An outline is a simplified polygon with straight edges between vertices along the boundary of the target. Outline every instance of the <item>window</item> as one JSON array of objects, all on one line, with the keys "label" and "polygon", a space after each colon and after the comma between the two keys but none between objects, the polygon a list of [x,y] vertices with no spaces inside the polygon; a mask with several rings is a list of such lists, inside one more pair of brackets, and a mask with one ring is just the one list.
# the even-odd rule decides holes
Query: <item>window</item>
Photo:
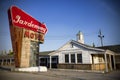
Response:
[{"label": "window", "polygon": [[82,63],[82,54],[77,54],[77,61],[78,63]]},{"label": "window", "polygon": [[13,62],[16,60],[12,59],[12,63]]},{"label": "window", "polygon": [[75,63],[75,54],[71,54],[71,63]]},{"label": "window", "polygon": [[99,62],[103,62],[102,57],[98,57]]},{"label": "window", "polygon": [[1,58],[0,60],[0,64],[2,62]]},{"label": "window", "polygon": [[10,62],[10,59],[7,59],[7,62]]},{"label": "window", "polygon": [[65,63],[69,63],[69,54],[65,54]]},{"label": "window", "polygon": [[45,63],[45,58],[40,58],[40,62],[42,63]]},{"label": "window", "polygon": [[4,63],[5,62],[8,60],[4,59]]},{"label": "window", "polygon": [[53,57],[52,60],[52,62],[56,62],[57,61],[56,57]]}]

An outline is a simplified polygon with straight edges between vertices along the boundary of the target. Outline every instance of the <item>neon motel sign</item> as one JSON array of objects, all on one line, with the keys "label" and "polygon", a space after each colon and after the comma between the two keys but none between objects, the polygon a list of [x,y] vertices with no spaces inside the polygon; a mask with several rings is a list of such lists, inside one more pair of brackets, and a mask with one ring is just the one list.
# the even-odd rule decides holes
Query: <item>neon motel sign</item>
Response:
[{"label": "neon motel sign", "polygon": [[10,12],[11,20],[10,20],[12,24],[12,25],[23,28],[34,31],[34,32],[43,33],[41,34],[46,34],[47,30],[46,25],[38,21],[26,13],[22,10],[15,6],[11,6],[13,7],[10,7]]},{"label": "neon motel sign", "polygon": [[46,25],[38,21],[31,16],[26,13],[22,10],[15,6],[11,6],[8,11],[8,15],[10,28],[11,37],[13,50],[15,54],[14,57],[15,55],[15,66],[18,67],[26,67],[33,66],[33,64],[35,65],[36,60],[33,60],[33,62],[30,62],[32,58],[36,56],[35,55],[33,56],[29,56],[32,54],[30,50],[31,50],[31,47],[30,46],[32,41],[43,43],[44,41],[44,35],[46,34],[47,30]]}]

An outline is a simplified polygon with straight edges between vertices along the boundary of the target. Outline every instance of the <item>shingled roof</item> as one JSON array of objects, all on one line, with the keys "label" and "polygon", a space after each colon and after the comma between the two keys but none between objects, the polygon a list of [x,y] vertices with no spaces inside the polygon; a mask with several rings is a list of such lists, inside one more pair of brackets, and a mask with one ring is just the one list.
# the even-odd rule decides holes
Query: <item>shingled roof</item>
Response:
[{"label": "shingled roof", "polygon": [[104,49],[108,49],[115,52],[120,54],[120,45],[112,45],[108,46],[98,47],[96,48]]},{"label": "shingled roof", "polygon": [[54,50],[52,51],[47,51],[39,52],[39,55],[45,55],[43,56],[50,54],[48,53],[54,52]]}]

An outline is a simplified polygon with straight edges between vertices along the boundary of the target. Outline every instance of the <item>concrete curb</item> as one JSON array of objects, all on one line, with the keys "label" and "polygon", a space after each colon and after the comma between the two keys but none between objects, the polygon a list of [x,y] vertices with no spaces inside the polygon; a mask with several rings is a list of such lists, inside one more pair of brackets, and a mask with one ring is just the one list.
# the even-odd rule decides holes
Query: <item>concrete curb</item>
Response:
[{"label": "concrete curb", "polygon": [[88,72],[101,73],[105,73],[105,71],[101,71],[91,70],[80,70],[68,69],[48,69],[51,70],[57,70],[64,71],[62,70],[67,71],[73,71],[84,72]]},{"label": "concrete curb", "polygon": [[24,68],[18,68],[5,66],[0,66],[0,69],[11,71],[24,72],[47,72],[47,67],[45,66],[34,67]]}]

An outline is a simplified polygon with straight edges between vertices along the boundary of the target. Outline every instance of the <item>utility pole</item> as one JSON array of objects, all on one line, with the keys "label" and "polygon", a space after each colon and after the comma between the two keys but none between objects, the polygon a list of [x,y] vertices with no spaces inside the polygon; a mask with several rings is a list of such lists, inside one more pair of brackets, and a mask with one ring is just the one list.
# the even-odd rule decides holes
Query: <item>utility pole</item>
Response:
[{"label": "utility pole", "polygon": [[40,59],[39,52],[39,48],[40,36],[40,27],[38,30],[38,35],[39,33],[38,38],[38,49],[37,47],[38,51],[38,72],[40,72]]},{"label": "utility pole", "polygon": [[[99,33],[98,38],[99,36],[101,43],[102,48],[103,46],[103,40],[104,36],[101,32],[101,30],[99,30]],[[101,70],[100,63],[99,61],[99,70]],[[100,59],[100,55],[98,53],[98,59]]]},{"label": "utility pole", "polygon": [[101,30],[99,30],[99,33],[98,38],[99,36],[101,43],[102,48],[103,46],[103,41],[104,35],[102,35]]}]

